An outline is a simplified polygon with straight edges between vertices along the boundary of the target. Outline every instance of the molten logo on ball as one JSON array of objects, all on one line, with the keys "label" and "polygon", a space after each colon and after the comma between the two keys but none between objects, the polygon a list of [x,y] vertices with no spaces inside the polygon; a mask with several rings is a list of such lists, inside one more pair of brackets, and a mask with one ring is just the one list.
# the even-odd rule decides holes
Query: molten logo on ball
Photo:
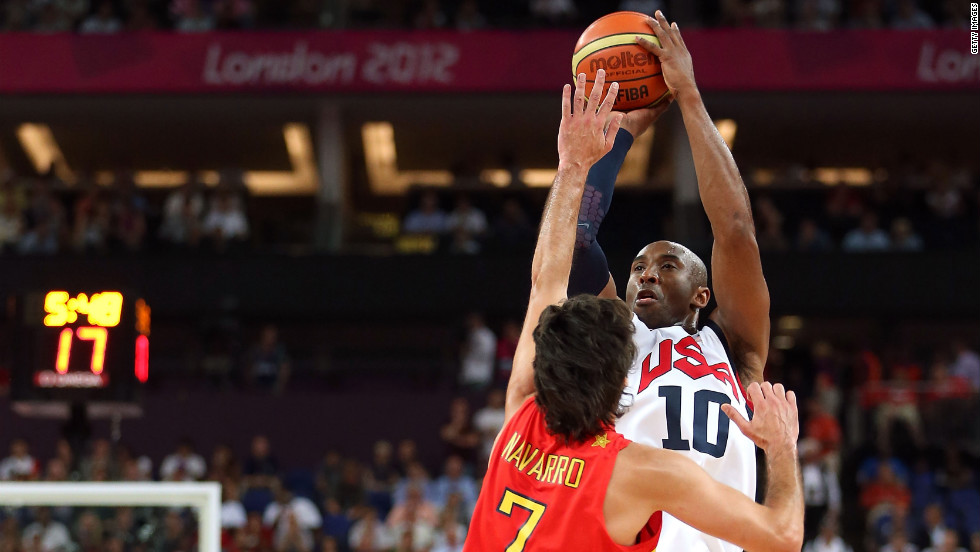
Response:
[{"label": "molten logo on ball", "polygon": [[624,73],[628,74],[637,73],[641,71],[615,71],[621,68],[625,69],[652,65],[657,61],[653,53],[645,52],[634,53],[626,51],[622,51],[617,55],[613,55],[606,57],[595,57],[590,59],[589,68],[589,72],[594,73],[599,69],[606,70],[608,79],[614,79],[616,75]]}]

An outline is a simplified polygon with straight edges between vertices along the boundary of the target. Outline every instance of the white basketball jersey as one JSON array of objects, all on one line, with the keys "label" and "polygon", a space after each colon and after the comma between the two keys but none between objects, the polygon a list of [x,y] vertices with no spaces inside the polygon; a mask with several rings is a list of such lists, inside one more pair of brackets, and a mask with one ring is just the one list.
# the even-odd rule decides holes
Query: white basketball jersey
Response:
[{"label": "white basketball jersey", "polygon": [[[691,458],[714,478],[754,498],[756,489],[755,446],[721,410],[721,404],[730,403],[748,420],[746,398],[727,353],[725,339],[720,329],[712,322],[693,336],[679,326],[651,330],[634,314],[637,357],[624,392],[624,404],[632,405],[615,426],[625,437],[641,444],[677,451]],[[737,552],[739,547],[699,532],[664,512],[657,552]]]}]

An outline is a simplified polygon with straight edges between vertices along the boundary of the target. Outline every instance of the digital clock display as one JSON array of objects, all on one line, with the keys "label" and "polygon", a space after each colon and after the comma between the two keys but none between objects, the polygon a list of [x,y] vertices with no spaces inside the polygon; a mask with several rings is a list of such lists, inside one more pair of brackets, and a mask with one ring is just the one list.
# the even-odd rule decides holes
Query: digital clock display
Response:
[{"label": "digital clock display", "polygon": [[21,385],[13,389],[22,399],[45,400],[75,400],[81,397],[106,400],[130,400],[136,385],[147,382],[149,371],[150,308],[142,298],[117,290],[77,290],[55,289],[36,293],[30,293],[17,298],[21,332],[13,346],[17,365],[15,373],[30,374],[29,385],[25,385],[27,378],[20,378]]}]

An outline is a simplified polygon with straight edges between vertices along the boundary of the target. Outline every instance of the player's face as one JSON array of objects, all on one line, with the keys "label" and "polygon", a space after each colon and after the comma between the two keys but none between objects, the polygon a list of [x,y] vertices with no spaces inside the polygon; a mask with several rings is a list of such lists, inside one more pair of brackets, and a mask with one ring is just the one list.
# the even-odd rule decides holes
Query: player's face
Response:
[{"label": "player's face", "polygon": [[691,304],[698,289],[691,277],[691,267],[684,261],[687,257],[686,250],[671,242],[662,241],[650,244],[641,250],[631,265],[629,281],[626,292],[626,301],[636,315],[650,328],[657,328],[683,324],[686,318],[691,312]]}]

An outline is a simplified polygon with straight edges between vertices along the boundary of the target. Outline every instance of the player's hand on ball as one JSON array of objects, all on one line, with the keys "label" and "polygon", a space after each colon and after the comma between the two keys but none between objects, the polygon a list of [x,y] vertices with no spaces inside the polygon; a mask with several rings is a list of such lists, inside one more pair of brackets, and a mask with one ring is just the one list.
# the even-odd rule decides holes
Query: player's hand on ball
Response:
[{"label": "player's hand on ball", "polygon": [[768,382],[752,383],[748,388],[746,393],[754,408],[754,414],[751,421],[746,420],[731,404],[725,404],[721,407],[727,416],[738,426],[741,431],[761,448],[768,452],[782,448],[795,449],[799,433],[799,421],[796,394],[792,391],[786,391],[781,383],[773,385]]},{"label": "player's hand on ball", "polygon": [[621,123],[621,128],[629,132],[634,138],[638,137],[642,134],[651,126],[667,111],[674,99],[672,95],[654,107],[634,110],[624,114]]},{"label": "player's hand on ball", "polygon": [[573,98],[570,85],[565,85],[563,92],[561,120],[558,139],[559,166],[577,166],[588,169],[597,161],[611,150],[623,116],[621,113],[611,115],[613,105],[618,93],[618,83],[612,83],[605,98],[600,102],[605,76],[604,70],[598,70],[588,103],[585,98],[586,78],[584,73],[579,74],[576,80]]},{"label": "player's hand on ball", "polygon": [[687,91],[696,90],[696,86],[691,55],[684,42],[676,23],[669,24],[661,11],[657,10],[654,18],[650,18],[646,21],[659,40],[659,45],[647,39],[637,37],[636,42],[659,58],[661,65],[665,82],[671,93],[675,98],[679,97]]}]

